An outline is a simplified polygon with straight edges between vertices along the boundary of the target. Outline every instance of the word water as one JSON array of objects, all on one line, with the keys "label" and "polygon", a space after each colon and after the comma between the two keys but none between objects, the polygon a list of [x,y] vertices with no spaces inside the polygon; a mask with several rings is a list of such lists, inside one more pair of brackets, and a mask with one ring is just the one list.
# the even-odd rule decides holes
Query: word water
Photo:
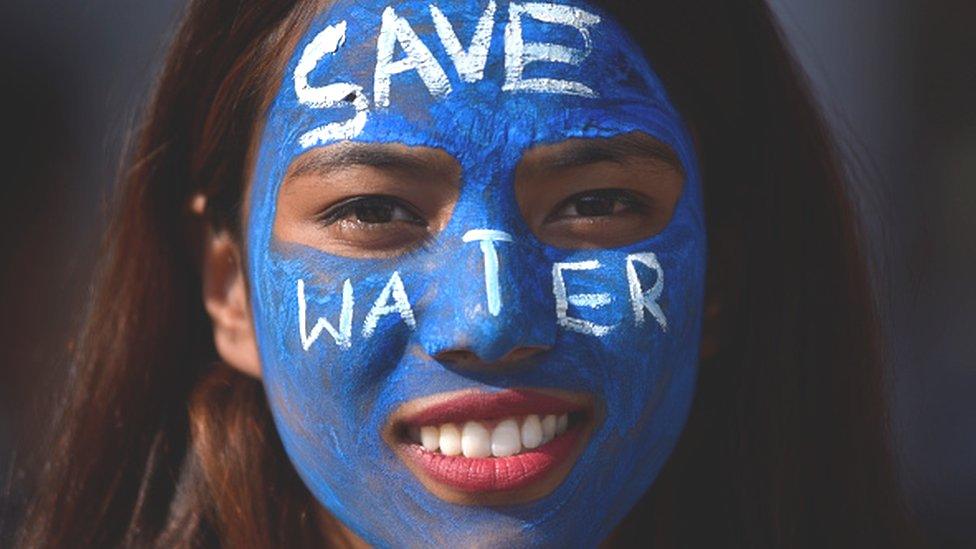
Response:
[{"label": "word water", "polygon": [[[505,79],[501,90],[508,92],[552,93],[595,98],[600,94],[583,83],[571,80],[539,77],[525,78],[526,65],[539,62],[559,63],[579,67],[592,52],[591,28],[600,23],[601,17],[576,7],[550,3],[521,3],[511,2],[504,36]],[[336,54],[347,40],[347,21],[341,21],[320,31],[304,49],[294,72],[294,89],[300,104],[313,109],[327,109],[353,106],[356,112],[352,119],[321,126],[302,135],[298,141],[303,149],[339,140],[352,139],[361,133],[369,119],[370,103],[362,86],[344,81],[321,86],[310,85],[309,76],[329,56]],[[408,72],[416,72],[433,98],[442,98],[452,94],[453,87],[444,69],[410,23],[390,6],[384,10],[377,40],[373,87],[373,105],[378,108],[390,107],[391,77]],[[458,77],[464,83],[476,83],[483,79],[495,24],[496,2],[491,0],[479,20],[468,47],[464,48],[451,22],[436,5],[429,5],[430,16],[442,47],[452,62]],[[573,28],[583,38],[583,48],[545,42],[526,42],[523,36],[523,21],[526,17],[542,23]],[[397,44],[404,53],[403,58],[393,59]]]},{"label": "word water", "polygon": [[[557,262],[552,265],[552,287],[556,305],[555,312],[558,326],[566,330],[599,337],[607,336],[617,325],[602,325],[569,315],[569,307],[599,309],[611,304],[613,300],[610,293],[570,294],[567,289],[566,275],[571,272],[601,270],[604,266],[596,259],[578,262]],[[629,254],[624,261],[634,324],[644,324],[646,313],[650,313],[663,331],[667,331],[667,319],[658,302],[664,289],[664,272],[654,252]],[[299,329],[303,350],[308,351],[324,332],[328,333],[340,349],[348,349],[352,347],[354,308],[355,303],[353,283],[348,279],[343,282],[342,303],[337,326],[320,316],[309,331],[305,281],[299,278],[296,283]],[[412,329],[416,328],[415,315],[399,271],[394,271],[365,317],[361,331],[362,339],[367,340],[372,337],[381,318],[388,315],[399,315],[402,322]],[[483,255],[486,298],[489,312],[493,317],[501,314],[503,307],[500,290],[498,244],[513,241],[512,236],[499,230],[471,230],[463,236],[464,243],[478,242]],[[644,290],[637,268],[639,264],[657,273],[651,289]]]}]

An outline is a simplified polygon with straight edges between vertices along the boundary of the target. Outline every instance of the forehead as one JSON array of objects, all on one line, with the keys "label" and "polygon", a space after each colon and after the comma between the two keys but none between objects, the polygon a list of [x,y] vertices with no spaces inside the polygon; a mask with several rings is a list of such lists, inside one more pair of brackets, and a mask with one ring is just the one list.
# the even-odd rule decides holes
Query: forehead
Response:
[{"label": "forehead", "polygon": [[570,1],[550,3],[491,0],[425,2],[411,1],[340,0],[319,14],[294,51],[279,92],[271,110],[263,146],[275,148],[290,159],[312,148],[345,139],[436,146],[460,158],[473,154],[520,152],[528,146],[576,137],[600,137],[635,131],[649,133],[674,147],[680,125],[661,85],[636,44],[608,14],[588,2]]}]

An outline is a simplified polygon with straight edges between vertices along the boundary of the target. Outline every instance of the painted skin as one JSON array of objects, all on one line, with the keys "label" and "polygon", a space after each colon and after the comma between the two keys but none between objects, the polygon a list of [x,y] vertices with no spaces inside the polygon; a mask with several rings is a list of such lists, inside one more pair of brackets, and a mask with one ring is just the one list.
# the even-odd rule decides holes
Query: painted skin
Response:
[{"label": "painted skin", "polygon": [[[693,396],[697,366],[705,266],[705,237],[698,166],[687,130],[637,46],[610,17],[589,3],[535,4],[471,1],[441,3],[436,14],[426,2],[339,1],[316,20],[292,56],[260,140],[247,215],[247,258],[263,378],[280,437],[296,469],[319,502],[357,534],[374,545],[593,545],[605,538],[652,483],[677,441]],[[601,247],[543,236],[518,186],[528,158],[552,144],[636,136],[650,137],[672,151],[685,180],[671,216],[659,232]],[[529,486],[454,485],[431,478],[403,453],[422,451],[411,433],[410,415],[458,395],[499,394],[513,390],[539,391],[572,402],[574,443]],[[349,226],[329,219],[319,194],[302,195],[302,189],[350,187],[348,197],[370,193],[351,184],[400,174],[406,187],[432,189],[423,244],[399,248],[380,237],[375,251],[357,248],[355,238],[306,237]],[[451,413],[497,422],[504,411],[469,403]],[[389,146],[422,161],[387,171]],[[453,46],[444,21],[455,31],[462,51]],[[483,48],[469,48],[480,27]],[[511,415],[530,416],[532,402]],[[400,236],[420,226],[404,222]],[[483,245],[486,230],[499,239]]]}]

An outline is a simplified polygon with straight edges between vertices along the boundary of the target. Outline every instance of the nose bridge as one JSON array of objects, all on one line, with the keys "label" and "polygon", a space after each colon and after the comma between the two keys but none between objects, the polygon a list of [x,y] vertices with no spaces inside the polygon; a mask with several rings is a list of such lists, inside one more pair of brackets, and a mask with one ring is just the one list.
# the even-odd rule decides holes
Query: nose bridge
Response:
[{"label": "nose bridge", "polygon": [[556,325],[553,316],[554,300],[544,289],[548,269],[540,252],[532,248],[514,234],[501,228],[477,227],[462,232],[449,247],[448,257],[433,282],[437,287],[436,298],[430,303],[418,330],[421,345],[431,357],[460,352],[476,355],[475,360],[484,364],[496,363],[508,357],[524,355],[526,350],[548,348],[554,344]]}]

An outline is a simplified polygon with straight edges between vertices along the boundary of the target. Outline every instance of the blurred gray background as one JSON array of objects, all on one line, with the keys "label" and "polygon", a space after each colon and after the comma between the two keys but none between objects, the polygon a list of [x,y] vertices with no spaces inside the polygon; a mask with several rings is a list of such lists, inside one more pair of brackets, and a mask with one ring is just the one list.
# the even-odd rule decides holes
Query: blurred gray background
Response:
[{"label": "blurred gray background", "polygon": [[[976,547],[976,325],[976,32],[976,3],[967,0],[770,0],[809,76],[845,154],[868,222],[885,321],[891,338],[893,417],[905,489],[934,547]],[[117,168],[119,154],[148,89],[184,2],[180,0],[4,0],[0,6],[0,31],[5,184],[0,185],[0,257],[3,263],[0,282],[0,532],[6,532],[26,495],[13,490],[4,495],[2,487],[19,485],[9,464],[39,429],[33,421],[51,403],[43,392],[63,371],[49,366],[64,354],[70,328],[83,311],[105,196]]]}]

